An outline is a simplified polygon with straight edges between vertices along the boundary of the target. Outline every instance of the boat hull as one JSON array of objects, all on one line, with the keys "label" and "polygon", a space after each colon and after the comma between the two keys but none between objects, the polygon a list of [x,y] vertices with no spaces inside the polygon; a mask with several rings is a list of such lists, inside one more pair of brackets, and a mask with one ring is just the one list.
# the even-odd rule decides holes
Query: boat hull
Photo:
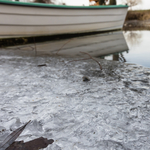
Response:
[{"label": "boat hull", "polygon": [[[19,36],[23,35],[28,36],[33,35],[31,36],[40,35],[52,35],[56,34],[75,33],[101,31],[113,30],[122,28],[127,11],[127,7],[115,7],[118,8],[112,7],[94,7],[96,8],[85,7],[87,9],[82,9],[83,7],[76,7],[71,9],[70,7],[52,7],[51,5],[47,6],[47,4],[38,5],[34,4],[24,5],[22,5],[26,3],[16,2],[11,2],[11,4],[7,3],[1,3],[0,1],[0,36]],[[46,6],[48,7],[43,7]]]}]

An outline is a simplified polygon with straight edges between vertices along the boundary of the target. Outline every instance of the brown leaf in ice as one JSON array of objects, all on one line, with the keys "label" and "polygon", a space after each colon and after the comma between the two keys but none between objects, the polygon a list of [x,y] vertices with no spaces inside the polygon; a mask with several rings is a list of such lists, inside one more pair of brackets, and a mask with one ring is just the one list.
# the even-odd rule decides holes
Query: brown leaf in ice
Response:
[{"label": "brown leaf in ice", "polygon": [[48,140],[48,139],[41,137],[36,139],[35,139],[31,141],[24,143],[23,141],[19,141],[15,142],[9,146],[6,150],[38,150],[42,148],[46,148],[48,145],[53,143],[55,141],[52,139]]},{"label": "brown leaf in ice", "polygon": [[0,150],[4,150],[8,147],[15,141],[25,128],[30,121],[26,123],[26,124],[21,127],[17,129],[8,136],[6,138],[1,144],[0,146]]}]

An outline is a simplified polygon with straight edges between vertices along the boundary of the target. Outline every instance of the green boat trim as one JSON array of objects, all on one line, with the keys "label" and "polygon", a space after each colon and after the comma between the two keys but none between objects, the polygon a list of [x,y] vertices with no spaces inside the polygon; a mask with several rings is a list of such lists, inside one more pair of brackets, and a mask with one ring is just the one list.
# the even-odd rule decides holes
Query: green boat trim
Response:
[{"label": "green boat trim", "polygon": [[128,8],[128,5],[107,5],[103,6],[105,5],[101,6],[100,5],[98,6],[75,6],[59,5],[50,4],[40,3],[34,3],[22,2],[14,1],[4,0],[0,0],[0,4],[10,5],[21,6],[36,7],[52,8],[63,9],[113,9],[124,8]]}]

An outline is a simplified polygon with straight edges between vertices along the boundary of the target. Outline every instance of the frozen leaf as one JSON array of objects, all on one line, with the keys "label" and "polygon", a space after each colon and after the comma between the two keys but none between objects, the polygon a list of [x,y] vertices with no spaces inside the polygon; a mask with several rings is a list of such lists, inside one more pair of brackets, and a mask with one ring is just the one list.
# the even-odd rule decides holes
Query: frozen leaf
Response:
[{"label": "frozen leaf", "polygon": [[48,139],[41,137],[27,142],[25,144],[23,141],[19,141],[15,142],[9,146],[6,150],[38,150],[42,148],[46,148],[48,145],[53,143],[55,141],[52,139],[48,140]]},{"label": "frozen leaf", "polygon": [[25,128],[30,121],[28,122],[24,125],[21,127],[17,129],[13,132],[2,142],[0,146],[0,150],[4,150],[8,147],[15,141]]}]

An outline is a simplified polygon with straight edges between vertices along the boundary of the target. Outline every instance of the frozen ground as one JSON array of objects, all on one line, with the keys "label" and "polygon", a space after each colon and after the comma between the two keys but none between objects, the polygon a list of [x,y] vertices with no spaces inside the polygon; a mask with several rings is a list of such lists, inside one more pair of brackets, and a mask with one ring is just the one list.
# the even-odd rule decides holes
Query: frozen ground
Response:
[{"label": "frozen ground", "polygon": [[[0,142],[2,142],[6,136],[14,130],[30,120],[33,120],[26,128],[17,140],[21,140],[28,141],[42,136],[56,141],[53,144],[48,146],[45,150],[146,150],[150,149],[150,74],[150,69],[139,66],[119,63],[110,61],[100,60],[99,61],[102,65],[104,71],[100,71],[98,64],[92,60],[86,60],[69,62],[77,58],[48,57],[40,56],[36,57],[32,56],[21,56],[10,51],[0,50]],[[91,80],[87,82],[83,82],[82,76],[86,76]],[[37,66],[42,64],[46,64],[47,66],[39,67]]]}]

